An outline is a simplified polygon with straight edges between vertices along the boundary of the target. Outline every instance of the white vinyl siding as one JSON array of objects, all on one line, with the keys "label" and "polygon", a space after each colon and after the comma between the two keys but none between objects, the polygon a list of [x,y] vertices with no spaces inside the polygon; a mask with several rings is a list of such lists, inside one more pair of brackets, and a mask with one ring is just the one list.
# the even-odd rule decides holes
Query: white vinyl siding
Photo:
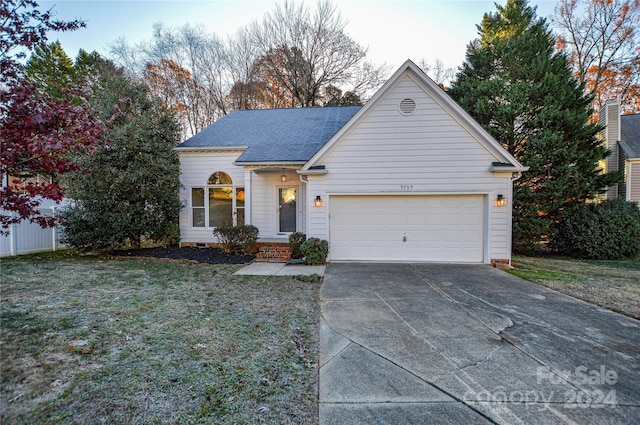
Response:
[{"label": "white vinyl siding", "polygon": [[210,227],[194,227],[192,222],[193,216],[193,211],[191,203],[191,192],[193,188],[204,188],[208,186],[208,179],[215,171],[223,171],[231,177],[234,186],[242,187],[245,181],[243,168],[234,166],[233,163],[242,151],[235,152],[193,152],[180,152],[180,178],[182,186],[180,196],[183,207],[180,212],[180,223],[181,241],[186,242],[206,243],[215,241]]},{"label": "white vinyl siding", "polygon": [[[599,124],[607,126],[602,133],[605,140],[605,145],[612,153],[605,161],[605,172],[610,173],[618,170],[618,158],[621,153],[618,143],[620,139],[620,126],[619,103],[615,102],[607,102],[600,110]],[[614,199],[618,198],[618,184],[608,187],[606,195],[606,199]]]},{"label": "white vinyl siding", "polygon": [[[483,262],[488,262],[492,259],[507,259],[511,257],[511,207],[495,207],[492,202],[498,194],[506,196],[510,205],[512,201],[511,173],[496,173],[489,171],[492,163],[496,158],[475,139],[469,131],[440,105],[434,101],[410,75],[404,75],[398,83],[352,126],[318,162],[326,167],[328,174],[319,176],[309,176],[308,201],[319,195],[324,199],[331,195],[401,194],[426,195],[480,194],[488,196],[488,213],[486,229],[487,248]],[[321,208],[310,207],[308,235],[329,239],[329,209],[326,205]],[[410,116],[402,115],[398,110],[399,101],[409,97],[416,101],[416,111]]]},{"label": "white vinyl siding", "polygon": [[[182,185],[180,194],[183,207],[180,213],[181,242],[211,243],[215,241],[210,227],[194,227],[192,221],[193,209],[191,203],[191,189],[212,187],[206,183],[213,172],[222,171],[230,176],[236,188],[244,187],[244,210],[245,224],[251,224],[259,228],[259,238],[281,238],[287,241],[287,235],[279,235],[277,231],[278,187],[296,187],[298,191],[298,229],[304,231],[306,224],[306,216],[302,212],[306,205],[305,198],[306,187],[302,185],[297,174],[294,170],[283,170],[289,180],[285,183],[281,182],[282,169],[271,169],[267,171],[254,171],[232,164],[243,151],[225,152],[180,152],[181,173],[180,177]],[[236,209],[240,215],[242,211],[238,207],[238,202],[236,197]]]},{"label": "white vinyl siding", "polygon": [[301,183],[297,174],[293,171],[286,171],[288,181],[284,184],[280,179],[282,172],[253,172],[251,178],[252,191],[251,192],[251,224],[255,225],[259,229],[261,238],[280,238],[287,241],[289,236],[278,233],[278,188],[295,187],[297,190],[297,207],[298,211],[297,220],[297,229],[304,232],[305,226],[305,214],[303,213],[305,206],[305,186]]},{"label": "white vinyl siding", "polygon": [[627,171],[627,200],[639,202],[640,207],[640,160],[635,160],[633,161],[628,161],[626,165]]}]

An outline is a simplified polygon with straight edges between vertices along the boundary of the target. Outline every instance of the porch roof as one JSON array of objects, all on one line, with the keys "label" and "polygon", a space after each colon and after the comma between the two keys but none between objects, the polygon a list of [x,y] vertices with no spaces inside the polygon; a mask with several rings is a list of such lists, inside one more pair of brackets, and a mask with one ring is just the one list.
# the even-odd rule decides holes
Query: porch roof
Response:
[{"label": "porch roof", "polygon": [[322,107],[256,110],[239,110],[233,111],[178,146],[177,150],[184,148],[217,148],[247,146],[246,150],[237,158],[236,163],[276,163],[307,162],[362,106],[346,106],[344,107]]}]

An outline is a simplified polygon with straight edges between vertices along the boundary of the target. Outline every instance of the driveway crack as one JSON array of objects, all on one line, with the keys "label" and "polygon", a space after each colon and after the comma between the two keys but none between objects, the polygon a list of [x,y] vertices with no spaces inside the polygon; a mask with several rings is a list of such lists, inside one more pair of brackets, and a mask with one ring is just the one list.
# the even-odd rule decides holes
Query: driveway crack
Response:
[{"label": "driveway crack", "polygon": [[[516,316],[524,322],[544,329],[555,335],[565,339],[571,338],[586,342],[599,348],[607,348],[605,345],[601,344],[577,334],[573,334],[554,327],[547,323],[533,320],[530,316],[522,313],[514,313],[514,316]],[[497,310],[502,310],[501,307],[488,302],[485,300],[472,294],[465,290],[459,289],[459,291]],[[491,312],[509,318],[505,316],[495,311]],[[488,326],[482,322],[478,319],[483,325]]]},{"label": "driveway crack", "polygon": [[358,344],[347,336],[338,331],[330,325],[328,321],[321,312],[321,321],[333,332],[348,341],[349,341],[345,346],[332,356],[324,362],[324,365],[322,366],[319,365],[319,369],[320,369],[333,361],[337,357],[341,355],[345,350],[353,344]]},{"label": "driveway crack", "polygon": [[377,293],[374,294],[394,313],[415,335],[419,332],[405,320],[390,304]]},{"label": "driveway crack", "polygon": [[[412,270],[425,282],[433,289],[439,293],[444,297],[454,303],[474,320],[479,323],[488,330],[523,354],[547,369],[571,387],[580,392],[584,392],[584,390],[574,384],[558,373],[549,365],[541,359],[525,350],[514,341],[514,338],[504,331],[513,325],[513,321],[509,320],[512,324],[497,332],[463,304],[448,294],[420,273],[416,268],[412,266]],[[500,310],[500,307],[494,305],[486,301],[463,290],[460,291],[495,309]],[[547,324],[539,324],[523,319],[522,320],[531,324],[548,328],[552,333],[554,328]]]},{"label": "driveway crack", "polygon": [[409,374],[428,385],[433,387],[439,391],[470,409],[488,421],[492,424],[499,424],[495,420],[490,417],[474,406],[469,404],[465,400],[461,398],[435,383],[425,379],[387,357],[384,356],[335,330],[327,321],[321,313],[321,316],[329,328],[337,334],[351,342],[324,364],[326,365],[337,357],[349,347],[353,345],[367,351]]}]

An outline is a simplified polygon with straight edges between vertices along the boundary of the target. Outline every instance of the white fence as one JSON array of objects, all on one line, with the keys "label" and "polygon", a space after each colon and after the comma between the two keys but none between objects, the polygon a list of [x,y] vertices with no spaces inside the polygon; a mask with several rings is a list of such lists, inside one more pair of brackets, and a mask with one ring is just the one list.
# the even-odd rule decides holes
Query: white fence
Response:
[{"label": "white fence", "polygon": [[[10,226],[9,235],[0,235],[0,257],[11,256],[29,253],[47,251],[54,251],[60,247],[59,238],[59,230],[56,228],[42,228],[36,223],[31,223],[27,220],[20,223]],[[58,204],[49,200],[43,200],[40,207],[41,212],[46,215],[54,215],[60,209],[63,204]]]}]

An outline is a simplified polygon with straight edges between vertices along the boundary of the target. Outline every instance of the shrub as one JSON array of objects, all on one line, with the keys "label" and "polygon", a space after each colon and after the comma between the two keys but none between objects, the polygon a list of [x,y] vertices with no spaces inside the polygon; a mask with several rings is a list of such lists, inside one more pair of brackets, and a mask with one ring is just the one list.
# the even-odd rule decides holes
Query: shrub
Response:
[{"label": "shrub", "polygon": [[291,259],[298,259],[303,258],[303,254],[301,250],[301,246],[306,240],[306,234],[299,232],[294,232],[289,235],[289,244],[291,252]]},{"label": "shrub", "polygon": [[294,276],[295,279],[299,281],[313,283],[317,283],[322,282],[323,278],[323,277],[319,275],[314,273],[315,274],[307,275],[298,275]]},{"label": "shrub", "polygon": [[179,245],[181,238],[179,225],[175,223],[169,223],[156,234],[152,235],[152,239],[159,243],[162,247],[166,247],[175,246]]},{"label": "shrub", "polygon": [[252,225],[243,225],[241,226],[219,226],[213,230],[213,234],[217,238],[221,248],[225,253],[242,254],[252,254],[255,252],[258,235],[258,228]]},{"label": "shrub", "polygon": [[125,245],[117,240],[114,232],[109,232],[105,226],[101,226],[98,218],[91,214],[79,202],[68,206],[61,210],[60,217],[62,216],[60,242],[75,248],[81,251],[102,250],[109,248],[117,248]]},{"label": "shrub", "polygon": [[325,264],[328,253],[328,242],[325,240],[321,240],[317,238],[308,238],[301,246],[301,250],[304,256],[306,263],[310,265],[320,265]]},{"label": "shrub", "polygon": [[598,259],[618,259],[626,257],[634,257],[640,253],[640,210],[635,204],[621,199],[605,201],[599,204],[587,204],[565,215],[559,224],[551,246],[560,252],[577,258]]}]

